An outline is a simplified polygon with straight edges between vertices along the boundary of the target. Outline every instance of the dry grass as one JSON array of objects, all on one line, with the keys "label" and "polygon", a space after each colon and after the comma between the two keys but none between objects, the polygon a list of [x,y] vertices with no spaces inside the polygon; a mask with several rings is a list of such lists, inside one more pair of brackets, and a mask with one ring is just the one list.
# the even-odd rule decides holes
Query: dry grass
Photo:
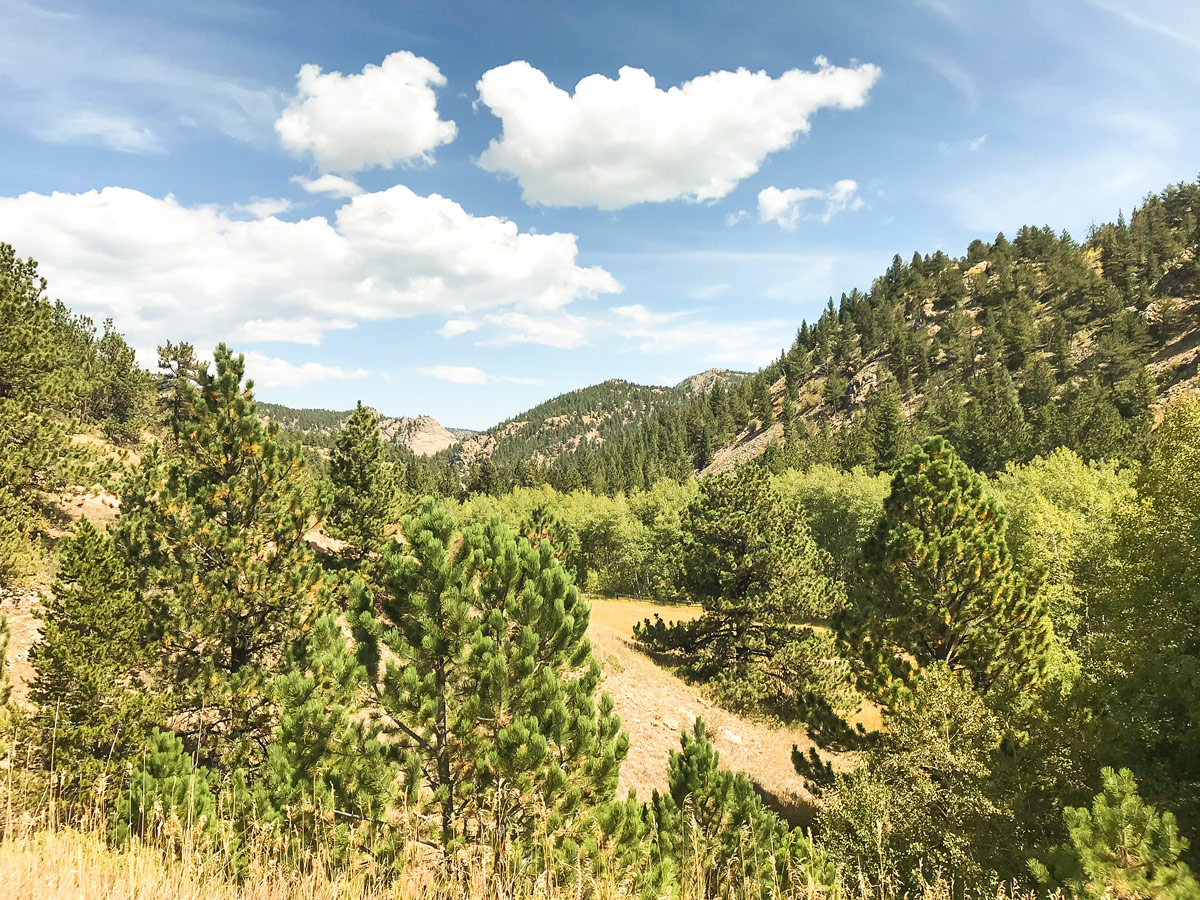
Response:
[{"label": "dry grass", "polygon": [[9,896],[26,900],[327,900],[348,900],[407,896],[397,892],[376,890],[360,875],[350,874],[265,872],[238,881],[200,859],[178,860],[145,845],[136,845],[123,852],[113,851],[98,833],[63,829],[28,833],[0,843],[0,882]]}]

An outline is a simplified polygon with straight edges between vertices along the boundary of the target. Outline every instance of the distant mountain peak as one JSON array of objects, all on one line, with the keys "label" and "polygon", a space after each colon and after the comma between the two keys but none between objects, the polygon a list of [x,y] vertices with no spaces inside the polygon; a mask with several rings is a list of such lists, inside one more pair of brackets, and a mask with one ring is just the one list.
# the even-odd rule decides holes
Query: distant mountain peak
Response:
[{"label": "distant mountain peak", "polygon": [[712,368],[691,376],[675,385],[675,389],[689,395],[708,394],[718,384],[726,384],[746,377],[746,373],[734,371],[722,368]]}]

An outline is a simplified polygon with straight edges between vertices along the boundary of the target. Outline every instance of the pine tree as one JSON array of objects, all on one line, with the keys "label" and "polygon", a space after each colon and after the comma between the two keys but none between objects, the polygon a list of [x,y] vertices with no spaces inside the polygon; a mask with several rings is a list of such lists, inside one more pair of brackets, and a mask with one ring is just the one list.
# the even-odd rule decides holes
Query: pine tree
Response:
[{"label": "pine tree", "polygon": [[826,619],[844,602],[840,586],[827,574],[831,562],[813,541],[802,509],[782,501],[764,469],[750,466],[736,473],[709,477],[701,483],[699,495],[683,515],[677,589],[679,599],[702,604],[705,613],[697,620],[665,623],[657,617],[634,628],[637,639],[661,652],[678,654],[686,670],[696,677],[713,680],[725,703],[751,707],[767,702],[787,707],[790,714],[816,699],[830,681],[828,635],[815,631],[812,624]]},{"label": "pine tree", "polygon": [[791,829],[772,811],[766,808],[751,781],[742,773],[735,774],[720,767],[719,753],[708,739],[704,720],[696,719],[692,735],[681,733],[681,750],[669,753],[667,793],[654,792],[651,803],[655,827],[654,857],[663,876],[678,883],[698,876],[703,880],[694,896],[704,898],[741,897],[756,889],[763,898],[784,895],[794,886],[812,890],[815,885],[833,893],[836,877],[832,864],[817,852],[800,831]]},{"label": "pine tree", "polygon": [[572,572],[576,585],[586,584],[588,569],[587,558],[580,533],[571,527],[556,513],[554,505],[546,500],[535,504],[519,529],[520,534],[526,538],[532,546],[537,547],[544,543],[549,545],[553,554],[568,571]]},{"label": "pine tree", "polygon": [[104,321],[103,334],[94,346],[94,354],[88,375],[89,389],[83,401],[86,417],[101,424],[108,439],[121,444],[134,444],[139,440],[141,433],[148,423],[147,415],[152,405],[153,386],[151,376],[137,365],[134,351],[114,328],[112,319]]},{"label": "pine tree", "polygon": [[[154,833],[179,841],[184,834],[216,840],[219,832],[215,798],[212,791],[213,774],[203,766],[196,767],[178,735],[156,729],[150,736],[146,752],[139,759],[128,784],[118,797],[112,835],[117,843],[124,844],[135,838],[145,838]],[[161,827],[169,822],[172,827]]]},{"label": "pine tree", "polygon": [[301,640],[328,601],[320,572],[303,537],[316,517],[300,480],[301,464],[297,449],[278,442],[276,425],[262,423],[255,411],[251,382],[244,382],[244,360],[221,345],[215,352],[215,373],[201,365],[195,382],[183,378],[176,382],[178,414],[169,420],[179,448],[174,455],[150,451],[123,489],[122,512],[115,526],[115,538],[127,561],[150,565],[138,575],[145,588],[161,642],[154,665],[159,678],[172,689],[176,728],[200,749],[200,758],[218,760],[228,767],[259,758],[273,728],[274,702],[272,687],[297,641]]},{"label": "pine tree", "polygon": [[761,375],[754,380],[752,400],[752,409],[754,416],[758,421],[760,429],[764,429],[772,424],[775,420],[774,410],[770,387],[766,377]]},{"label": "pine tree", "polygon": [[[328,851],[345,845],[350,832],[369,830],[387,814],[396,772],[380,736],[382,725],[362,714],[368,681],[366,670],[349,650],[337,618],[328,614],[319,619],[299,651],[292,670],[277,677],[275,689],[280,709],[276,731],[267,749],[261,780],[255,785],[259,821],[287,821],[289,833],[302,835]],[[333,837],[319,829],[318,822],[331,823]],[[361,597],[366,591],[365,584],[355,586]]]},{"label": "pine tree", "polygon": [[45,297],[46,283],[38,274],[35,261],[18,259],[11,245],[0,243],[0,587],[27,574],[36,553],[36,540],[47,528],[43,499],[79,481],[88,457],[82,447],[71,442],[69,425],[77,410],[84,387],[81,362],[73,353],[73,324],[62,309],[54,307]]},{"label": "pine tree", "polygon": [[844,635],[859,649],[872,678],[910,680],[917,670],[940,660],[955,670],[966,670],[983,693],[1003,678],[1022,684],[1040,675],[1049,639],[1049,621],[1037,595],[1040,580],[1036,573],[1028,577],[1016,568],[1005,539],[1005,513],[987,493],[984,480],[969,469],[944,439],[936,436],[912,451],[897,468],[881,521],[864,550],[864,585],[852,610],[841,622]]},{"label": "pine tree", "polygon": [[824,385],[823,392],[823,400],[828,414],[834,414],[844,411],[848,402],[850,383],[837,369],[831,369]]},{"label": "pine tree", "polygon": [[965,457],[976,469],[989,473],[1000,470],[1008,462],[1024,462],[1028,457],[1029,433],[1017,391],[1006,367],[994,363],[985,376],[975,379],[972,385],[975,400],[966,407],[962,442]]},{"label": "pine tree", "polygon": [[41,612],[41,639],[29,653],[35,672],[29,696],[41,709],[47,731],[40,744],[48,751],[53,745],[60,771],[87,778],[108,762],[121,763],[142,747],[152,724],[162,720],[165,711],[163,692],[147,688],[148,668],[155,649],[148,608],[138,587],[136,576],[109,539],[85,518],[77,524],[73,535],[60,541],[60,572]]},{"label": "pine tree", "polygon": [[347,542],[354,556],[361,559],[382,542],[386,525],[394,510],[396,498],[396,480],[394,470],[388,458],[374,412],[360,401],[337,435],[330,457],[330,478],[333,488],[331,505],[327,520],[332,535]]},{"label": "pine tree", "polygon": [[1186,853],[1188,842],[1179,836],[1175,816],[1169,812],[1161,813],[1141,800],[1133,774],[1127,769],[1102,771],[1103,791],[1096,795],[1090,809],[1068,807],[1063,812],[1069,843],[1052,851],[1047,863],[1031,862],[1031,869],[1041,882],[1049,888],[1064,886],[1072,896],[1092,900],[1111,897],[1137,897],[1152,900],[1199,900],[1200,885],[1181,856]]},{"label": "pine tree", "polygon": [[905,450],[907,442],[906,426],[900,392],[895,380],[889,377],[884,378],[868,402],[866,417],[866,429],[869,437],[875,465],[878,470],[889,470]]},{"label": "pine tree", "polygon": [[376,611],[362,609],[357,620],[362,651],[391,734],[404,753],[403,782],[410,804],[429,803],[436,824],[427,834],[449,854],[465,843],[527,839],[542,814],[547,832],[561,842],[586,825],[584,812],[613,798],[618,770],[629,745],[607,695],[595,700],[601,672],[585,635],[590,611],[546,542],[535,548],[499,523],[461,533],[446,510],[428,502],[418,516],[406,518],[402,527],[407,544],[389,548],[384,561],[387,592]]}]

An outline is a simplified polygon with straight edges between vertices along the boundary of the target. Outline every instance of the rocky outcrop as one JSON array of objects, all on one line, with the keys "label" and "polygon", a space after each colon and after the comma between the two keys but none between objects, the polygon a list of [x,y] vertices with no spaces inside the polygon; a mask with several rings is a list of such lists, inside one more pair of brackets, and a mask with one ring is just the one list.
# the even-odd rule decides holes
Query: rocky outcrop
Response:
[{"label": "rocky outcrop", "polygon": [[433,418],[429,416],[391,418],[380,416],[378,421],[383,438],[390,443],[406,446],[419,456],[428,456],[459,443],[458,438]]},{"label": "rocky outcrop", "polygon": [[703,372],[691,376],[676,384],[676,389],[687,395],[691,396],[710,393],[717,384],[727,384],[731,382],[740,380],[745,377],[745,373],[737,372],[721,368],[712,368]]}]

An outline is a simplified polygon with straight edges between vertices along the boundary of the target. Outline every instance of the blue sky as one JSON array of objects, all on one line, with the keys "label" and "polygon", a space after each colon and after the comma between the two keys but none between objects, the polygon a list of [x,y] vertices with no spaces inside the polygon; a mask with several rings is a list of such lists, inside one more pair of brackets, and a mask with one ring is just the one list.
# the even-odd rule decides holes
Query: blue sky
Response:
[{"label": "blue sky", "polygon": [[222,339],[245,353],[262,398],[295,405],[346,408],[359,398],[392,415],[430,413],[446,424],[483,428],[551,395],[613,377],[668,384],[713,365],[753,369],[778,354],[802,319],[814,319],[830,295],[868,286],[897,252],[963,251],[970,240],[1036,223],[1079,235],[1169,183],[1195,178],[1200,168],[1200,19],[1197,0],[1081,0],[674,3],[137,3],[0,0],[0,237],[40,261],[53,295],[98,321],[111,315],[147,364],[165,339],[193,341],[204,353]]}]

